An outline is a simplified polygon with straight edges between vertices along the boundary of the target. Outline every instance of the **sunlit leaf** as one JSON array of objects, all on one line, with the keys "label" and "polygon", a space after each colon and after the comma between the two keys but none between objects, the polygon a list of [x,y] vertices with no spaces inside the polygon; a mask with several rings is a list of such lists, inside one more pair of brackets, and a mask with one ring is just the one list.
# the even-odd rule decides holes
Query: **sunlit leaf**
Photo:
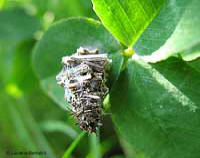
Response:
[{"label": "sunlit leaf", "polygon": [[[162,27],[158,27],[157,32],[158,35],[156,40],[154,35],[147,37],[149,36],[144,36],[144,41],[146,38],[146,42],[141,42],[139,47],[144,47],[144,49],[138,49],[138,53],[140,54],[149,54],[153,53],[147,50],[152,48],[149,47],[162,46],[158,49],[159,50],[154,50],[153,54],[150,56],[145,57],[145,60],[151,62],[155,62],[166,59],[167,58],[178,53],[182,56],[184,60],[188,61],[189,60],[193,60],[198,57],[200,56],[200,53],[195,52],[189,55],[188,52],[186,57],[186,54],[182,54],[180,53],[184,51],[190,49],[199,45],[200,41],[199,36],[200,38],[200,14],[198,13],[200,8],[200,1],[198,0],[193,0],[186,2],[177,0],[177,8],[185,11],[182,15],[179,22],[176,18],[176,24],[178,21],[178,23],[174,31],[166,41],[165,37],[166,42],[161,46],[161,45],[157,44],[157,39],[159,43],[160,40],[162,41],[164,36],[162,36],[159,34],[162,29]],[[173,14],[169,17],[166,17],[172,20],[171,21],[167,21],[166,24],[168,26],[172,25],[174,17],[176,17],[176,12],[178,11],[174,10],[175,14]],[[148,52],[149,53],[145,53],[145,51],[147,48],[146,52]],[[150,44],[145,44],[145,43],[149,43]],[[154,29],[154,27],[151,28]],[[168,30],[168,28],[165,29]]]},{"label": "sunlit leaf", "polygon": [[158,13],[160,9],[166,1],[167,0],[92,0],[94,7],[94,9],[97,14],[106,28],[122,43],[127,46],[130,46],[134,44],[152,20]]}]

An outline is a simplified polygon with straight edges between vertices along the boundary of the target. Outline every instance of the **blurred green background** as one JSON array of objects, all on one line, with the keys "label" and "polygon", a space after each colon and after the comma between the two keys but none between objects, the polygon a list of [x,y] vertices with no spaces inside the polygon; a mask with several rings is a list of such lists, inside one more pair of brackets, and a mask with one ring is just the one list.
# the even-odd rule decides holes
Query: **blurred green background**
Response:
[{"label": "blurred green background", "polygon": [[[79,128],[74,123],[74,121],[66,110],[62,109],[47,96],[40,88],[39,82],[32,69],[31,56],[33,48],[37,40],[39,40],[51,24],[63,18],[82,16],[98,19],[92,9],[92,5],[90,0],[0,0],[0,158],[9,157],[13,157],[5,152],[36,151],[45,151],[47,155],[26,155],[12,156],[16,157],[62,157],[65,152],[81,132]],[[132,151],[127,143],[116,135],[109,114],[104,116],[103,124],[98,137],[86,134],[80,141],[70,157],[79,158],[85,157],[89,158],[118,157],[133,157]]]}]

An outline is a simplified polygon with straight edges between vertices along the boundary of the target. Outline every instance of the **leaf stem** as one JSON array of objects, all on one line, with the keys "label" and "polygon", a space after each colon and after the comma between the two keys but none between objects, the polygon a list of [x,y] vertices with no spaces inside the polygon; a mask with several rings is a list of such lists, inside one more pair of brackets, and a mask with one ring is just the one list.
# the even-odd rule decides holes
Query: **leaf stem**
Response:
[{"label": "leaf stem", "polygon": [[107,94],[103,102],[103,107],[105,111],[109,110],[111,106],[110,101],[110,96],[111,95]]},{"label": "leaf stem", "polygon": [[80,133],[77,137],[71,144],[69,148],[67,149],[62,158],[69,158],[71,154],[76,147],[79,143],[81,139],[82,139],[86,132],[84,132],[84,131]]},{"label": "leaf stem", "polygon": [[123,56],[131,57],[131,56],[135,54],[135,51],[134,51],[132,46],[129,47],[123,51]]},{"label": "leaf stem", "polygon": [[121,72],[125,69],[129,58],[133,56],[135,54],[135,50],[134,52],[133,47],[129,46],[131,47],[129,47],[122,52],[123,58],[123,62],[120,70]]},{"label": "leaf stem", "polygon": [[99,140],[100,142],[99,138],[98,134],[99,136],[99,129],[97,132],[97,135],[93,133],[91,134],[89,138],[90,138],[90,145],[92,157],[99,158],[101,158],[100,146],[99,143],[100,145]]},{"label": "leaf stem", "polygon": [[125,70],[129,57],[130,56],[123,56],[123,61],[120,71],[121,73],[124,69]]}]

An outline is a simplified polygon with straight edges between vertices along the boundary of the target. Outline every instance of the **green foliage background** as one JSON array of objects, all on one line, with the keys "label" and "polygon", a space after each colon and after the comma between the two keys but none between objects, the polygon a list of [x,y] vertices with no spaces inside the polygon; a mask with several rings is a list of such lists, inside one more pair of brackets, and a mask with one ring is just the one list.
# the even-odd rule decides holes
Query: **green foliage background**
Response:
[{"label": "green foliage background", "polygon": [[[167,158],[171,157],[178,158],[200,158],[200,152],[200,70],[200,0],[194,0],[90,0],[0,0],[0,135],[0,157],[10,157],[6,152],[32,151],[46,151],[46,157],[58,157],[115,158]],[[73,54],[79,46],[86,46],[98,48],[102,52],[107,53],[113,62],[109,79],[110,94],[104,101],[105,114],[103,124],[97,135],[84,133],[76,126],[74,121],[66,110],[69,105],[64,99],[64,91],[56,84],[55,77],[61,68],[60,60],[63,56]]]}]

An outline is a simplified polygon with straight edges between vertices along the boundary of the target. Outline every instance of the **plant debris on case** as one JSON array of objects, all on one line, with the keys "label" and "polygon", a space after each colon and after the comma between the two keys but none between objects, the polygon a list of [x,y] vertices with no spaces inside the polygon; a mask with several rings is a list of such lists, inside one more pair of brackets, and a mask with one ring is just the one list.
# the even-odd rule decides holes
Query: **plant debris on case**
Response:
[{"label": "plant debris on case", "polygon": [[81,129],[86,131],[90,133],[95,132],[96,134],[96,130],[101,124],[102,103],[105,96],[108,92],[108,88],[106,85],[106,78],[107,73],[106,72],[109,68],[110,62],[112,61],[108,59],[107,54],[100,54],[97,49],[93,50],[87,49],[89,48],[84,48],[80,47],[74,55],[62,57],[63,70],[56,76],[57,82],[60,85],[65,88],[65,99],[71,104],[71,108],[72,114],[76,119],[78,124],[79,124]]}]

